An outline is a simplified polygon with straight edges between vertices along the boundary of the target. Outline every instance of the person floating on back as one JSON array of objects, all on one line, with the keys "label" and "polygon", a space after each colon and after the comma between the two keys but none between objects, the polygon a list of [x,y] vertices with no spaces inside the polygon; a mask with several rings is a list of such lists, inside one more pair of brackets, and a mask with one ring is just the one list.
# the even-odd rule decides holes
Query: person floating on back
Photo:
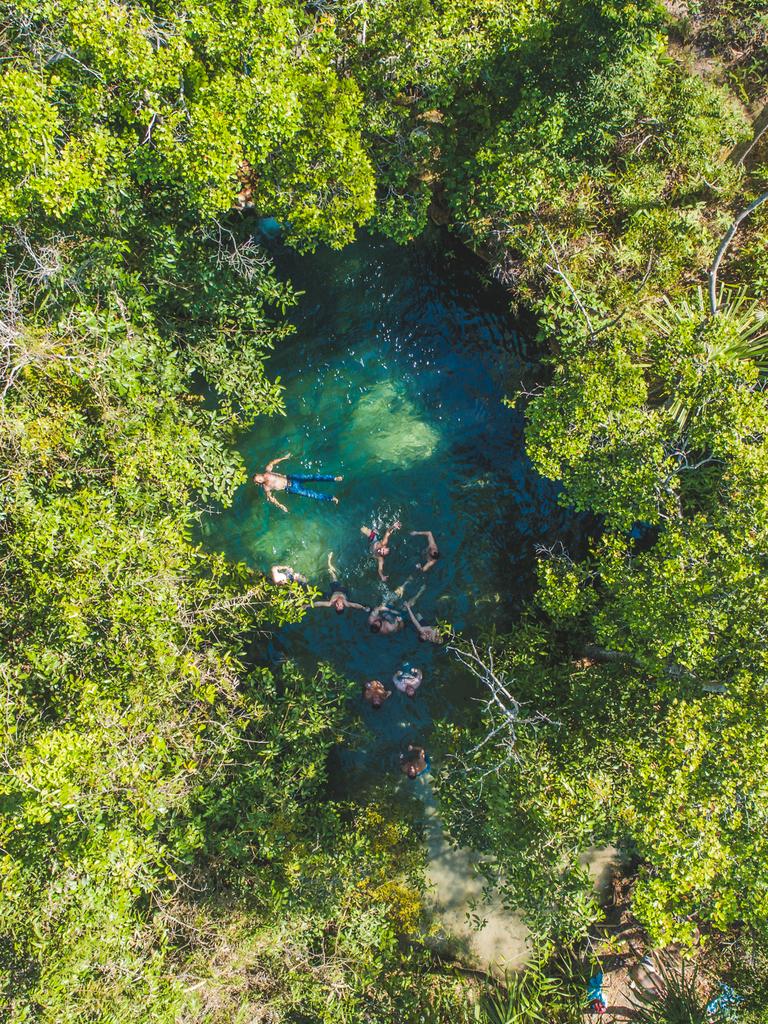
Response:
[{"label": "person floating on back", "polygon": [[285,565],[276,565],[271,567],[270,573],[272,581],[277,585],[284,585],[292,583],[298,583],[305,586],[308,585],[308,579],[303,575],[295,571],[292,567]]},{"label": "person floating on back", "polygon": [[313,602],[313,607],[324,607],[333,608],[339,614],[343,613],[346,608],[350,608],[370,612],[371,607],[350,601],[348,588],[338,582],[338,574],[332,562],[333,552],[330,552],[328,558],[328,566],[331,582],[327,599]]},{"label": "person floating on back", "polygon": [[435,565],[440,556],[439,550],[431,531],[410,531],[410,536],[423,536],[427,538],[427,547],[425,553],[423,563],[417,563],[416,568],[425,573]]},{"label": "person floating on back", "polygon": [[375,709],[380,709],[385,701],[391,696],[391,691],[387,690],[379,680],[372,680],[364,684],[363,689],[363,699]]},{"label": "person floating on back", "polygon": [[374,527],[361,527],[361,532],[368,540],[370,544],[370,552],[377,562],[379,576],[382,581],[386,581],[389,578],[383,574],[385,557],[390,553],[389,542],[392,533],[402,527],[400,521],[395,521],[384,533],[383,537],[379,538],[377,531]]},{"label": "person floating on back", "polygon": [[417,689],[422,684],[423,674],[421,670],[406,662],[402,666],[393,676],[393,683],[398,690],[410,697],[414,697]]},{"label": "person floating on back", "polygon": [[391,635],[400,631],[405,628],[405,621],[402,612],[389,606],[385,602],[370,611],[368,620],[369,626],[372,633],[382,635]]},{"label": "person floating on back", "polygon": [[416,599],[415,597],[412,602],[404,602],[404,605],[413,624],[418,634],[420,642],[428,642],[439,645],[443,643],[443,638],[439,630],[434,627],[423,625],[418,617],[413,612],[412,605]]},{"label": "person floating on back", "polygon": [[407,753],[400,755],[400,767],[402,772],[407,775],[409,779],[414,779],[426,771],[430,770],[431,766],[428,756],[423,748],[409,744]]},{"label": "person floating on back", "polygon": [[256,473],[253,477],[254,484],[261,486],[268,501],[287,513],[288,509],[274,497],[273,491],[284,491],[322,501],[330,501],[338,505],[338,498],[324,493],[304,488],[302,484],[306,482],[332,481],[339,482],[344,478],[330,474],[285,474],[273,472],[274,467],[291,457],[289,453],[268,463],[263,473]]},{"label": "person floating on back", "polygon": [[[371,611],[368,621],[371,632],[383,635],[390,635],[396,633],[405,628],[406,622],[404,613],[398,609],[394,608],[385,601]],[[410,581],[409,579],[394,592],[397,597],[402,598],[405,590]],[[424,584],[411,600],[410,605],[414,604],[425,591],[426,587]],[[409,613],[414,617],[407,602],[405,607],[409,609]]]}]

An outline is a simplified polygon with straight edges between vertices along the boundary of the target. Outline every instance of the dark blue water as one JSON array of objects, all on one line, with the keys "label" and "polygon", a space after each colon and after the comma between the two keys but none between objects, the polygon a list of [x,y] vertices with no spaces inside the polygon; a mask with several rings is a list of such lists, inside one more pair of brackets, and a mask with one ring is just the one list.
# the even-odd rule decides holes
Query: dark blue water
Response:
[{"label": "dark blue water", "polygon": [[[326,251],[305,258],[278,250],[279,272],[305,293],[293,315],[298,331],[271,359],[267,369],[285,385],[285,416],[261,419],[240,446],[252,474],[278,455],[293,453],[284,471],[343,473],[344,483],[316,485],[339,495],[338,507],[292,495],[277,495],[290,509],[289,516],[270,506],[252,483],[240,489],[231,508],[203,525],[207,543],[266,573],[274,562],[291,564],[325,591],[329,550],[355,601],[371,605],[412,576],[407,593],[428,585],[417,606],[428,624],[440,620],[472,635],[491,624],[503,629],[532,588],[535,544],[567,536],[573,528],[573,518],[557,505],[555,487],[535,474],[523,450],[523,413],[504,406],[503,397],[540,375],[530,344],[509,312],[505,294],[482,283],[479,265],[437,232],[404,249],[376,238],[364,238],[339,253]],[[432,719],[447,715],[464,722],[476,706],[477,688],[445,650],[420,643],[413,628],[391,639],[370,634],[364,613],[313,609],[301,624],[283,629],[265,656],[293,658],[309,671],[326,661],[359,683],[376,677],[388,684],[401,661],[408,660],[424,669],[424,682],[413,701],[395,692],[380,712],[359,706],[370,731],[361,748],[345,757],[347,768],[396,770],[397,754],[409,740],[428,743]],[[359,526],[382,526],[398,517],[403,522],[387,564],[389,584],[379,582]],[[438,563],[425,577],[414,568],[423,553],[424,539],[408,537],[408,530],[433,530],[442,552]]]}]

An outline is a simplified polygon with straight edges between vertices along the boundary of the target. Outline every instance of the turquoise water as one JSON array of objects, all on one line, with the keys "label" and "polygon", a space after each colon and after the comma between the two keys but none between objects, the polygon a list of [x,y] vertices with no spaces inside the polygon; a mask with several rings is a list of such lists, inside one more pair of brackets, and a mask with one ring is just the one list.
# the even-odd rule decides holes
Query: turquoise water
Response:
[{"label": "turquoise water", "polygon": [[[369,236],[342,251],[299,257],[277,247],[278,271],[305,293],[293,315],[298,330],[271,359],[267,369],[285,385],[285,416],[261,419],[240,445],[251,474],[289,450],[293,457],[279,469],[289,472],[330,472],[344,475],[344,483],[307,485],[339,495],[339,506],[280,493],[289,515],[269,505],[252,483],[241,487],[231,508],[203,524],[207,544],[266,573],[272,564],[289,564],[325,590],[329,582],[326,565],[329,551],[354,600],[372,605],[411,576],[410,595],[424,582],[428,587],[416,606],[430,625],[440,619],[469,634],[492,622],[503,628],[531,588],[535,544],[564,537],[573,527],[571,518],[556,503],[556,487],[536,475],[523,451],[523,415],[504,406],[502,397],[538,372],[502,293],[481,283],[478,265],[438,232],[405,249]],[[364,612],[313,609],[301,624],[283,629],[257,656],[276,662],[288,656],[311,670],[325,660],[359,683],[375,677],[387,683],[404,659],[421,666],[425,679],[414,701],[397,693],[377,712],[360,703],[360,713],[370,729],[359,748],[342,756],[349,772],[396,771],[398,753],[410,740],[428,744],[432,719],[447,714],[463,721],[476,707],[477,690],[445,650],[420,643],[413,628],[392,638],[371,635]],[[388,584],[380,583],[359,527],[385,525],[397,517],[404,523],[387,561]],[[424,539],[409,537],[408,530],[433,530],[442,556],[426,576],[414,569],[424,550]]]}]

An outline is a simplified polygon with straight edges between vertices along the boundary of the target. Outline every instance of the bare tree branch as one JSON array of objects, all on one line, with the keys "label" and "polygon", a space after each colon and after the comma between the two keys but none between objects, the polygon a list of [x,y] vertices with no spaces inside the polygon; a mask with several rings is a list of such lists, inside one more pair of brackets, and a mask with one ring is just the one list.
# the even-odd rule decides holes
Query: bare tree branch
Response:
[{"label": "bare tree branch", "polygon": [[207,230],[204,237],[216,244],[216,267],[227,265],[237,274],[249,282],[260,272],[264,270],[268,263],[268,257],[255,239],[251,237],[240,242],[229,228],[224,227],[218,220],[214,219],[215,232],[211,229]]},{"label": "bare tree branch", "polygon": [[490,719],[491,727],[482,740],[464,755],[470,760],[475,754],[492,741],[500,754],[500,760],[483,775],[498,771],[511,760],[520,760],[516,748],[519,728],[527,726],[535,727],[544,724],[559,726],[560,724],[541,712],[536,712],[526,717],[521,717],[525,705],[510,692],[512,682],[497,672],[493,648],[489,645],[481,654],[474,640],[460,642],[454,640],[446,647],[472,675],[483,683],[489,694],[488,698],[482,701],[486,717]]},{"label": "bare tree branch", "polygon": [[555,260],[556,268],[549,263],[545,264],[546,269],[560,277],[564,282],[582,314],[585,320],[589,330],[590,336],[594,337],[594,330],[588,314],[575,289],[566,274],[562,269],[557,252],[547,231],[544,225],[537,216],[537,222],[543,233]]},{"label": "bare tree branch", "polygon": [[742,211],[737,216],[725,235],[719,247],[712,265],[708,272],[709,284],[709,295],[711,315],[717,315],[717,275],[721,261],[741,222],[768,199],[768,192],[765,192],[752,202]]}]

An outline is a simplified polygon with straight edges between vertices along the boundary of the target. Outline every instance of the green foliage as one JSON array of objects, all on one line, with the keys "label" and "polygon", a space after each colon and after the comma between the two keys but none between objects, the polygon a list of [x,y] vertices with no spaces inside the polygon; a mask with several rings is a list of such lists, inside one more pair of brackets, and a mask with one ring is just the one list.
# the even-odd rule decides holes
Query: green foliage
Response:
[{"label": "green foliage", "polygon": [[[625,348],[570,360],[529,407],[528,448],[540,468],[566,482],[563,500],[605,515],[606,529],[584,562],[576,562],[560,547],[547,552],[540,565],[537,604],[546,618],[525,620],[510,636],[495,640],[495,662],[516,698],[552,721],[519,729],[513,757],[478,740],[500,723],[490,710],[480,733],[467,740],[449,736],[459,757],[463,747],[479,751],[468,775],[441,781],[444,806],[464,840],[495,854],[508,897],[544,933],[574,936],[590,921],[589,886],[579,868],[579,853],[596,844],[619,843],[642,862],[633,897],[633,909],[658,941],[692,942],[697,925],[723,932],[739,921],[764,934],[767,926],[765,890],[767,852],[761,838],[767,812],[759,779],[765,771],[765,581],[758,555],[766,529],[765,436],[768,411],[751,340],[762,328],[753,305],[729,304],[712,320],[694,303],[681,302],[674,317],[649,316],[659,333],[648,338],[625,330]],[[654,437],[656,459],[624,442],[631,430]],[[644,345],[643,359],[626,354]]]},{"label": "green foliage", "polygon": [[591,354],[562,367],[542,396],[535,399],[528,408],[527,448],[535,464],[544,475],[564,480],[568,502],[578,510],[590,509],[606,517],[608,524],[618,529],[629,529],[637,520],[655,523],[663,510],[664,497],[659,495],[656,485],[667,469],[668,459],[665,450],[665,423],[661,417],[645,410],[647,388],[641,368],[618,345],[613,351]]},{"label": "green foliage", "polygon": [[594,591],[588,585],[583,568],[574,566],[563,559],[556,558],[551,560],[541,560],[537,566],[538,586],[535,597],[536,602],[550,617],[553,621],[560,623],[577,617],[584,613],[594,601]]},{"label": "green foliage", "polygon": [[[283,318],[297,298],[256,239],[255,217],[274,216],[297,249],[344,245],[367,220],[402,242],[447,217],[537,316],[552,379],[527,406],[526,448],[540,473],[563,482],[562,503],[597,515],[603,528],[580,563],[558,547],[541,556],[537,599],[506,636],[491,636],[497,667],[524,710],[513,735],[499,706],[473,731],[442,722],[439,737],[463,769],[437,776],[443,813],[456,839],[488,853],[483,868],[511,905],[523,908],[539,940],[576,944],[599,913],[582,857],[590,846],[616,842],[639,863],[633,909],[658,941],[685,941],[746,923],[758,938],[768,933],[766,666],[768,475],[763,311],[768,265],[761,211],[739,229],[718,314],[710,317],[698,286],[741,195],[763,190],[760,166],[727,157],[751,132],[743,107],[666,43],[663,9],[651,0],[533,0],[521,2],[222,0],[193,4],[7,0],[0,49],[0,217],[2,231],[0,609],[3,775],[0,785],[0,983],[9,1021],[370,1021],[470,1018],[466,987],[440,975],[428,954],[400,942],[417,931],[422,885],[418,838],[407,822],[374,804],[338,805],[326,793],[328,752],[348,731],[347,682],[323,668],[305,679],[289,664],[276,674],[253,662],[253,632],[300,619],[307,596],[202,550],[194,541],[203,503],[227,503],[247,475],[236,448],[239,431],[282,408],[281,388],[264,363],[291,330]],[[726,56],[726,73],[747,95],[761,88],[764,17],[759,5],[733,0],[691,10],[690,32]],[[568,1021],[579,1001],[538,965],[485,998],[488,1019]],[[684,977],[664,1018],[694,1021],[694,987]]]},{"label": "green foliage", "polygon": [[572,982],[566,982],[560,975],[547,973],[547,964],[536,959],[521,972],[516,974],[506,973],[504,985],[488,991],[483,996],[480,1003],[486,1024],[575,1024],[583,1018],[581,989]]},{"label": "green foliage", "polygon": [[745,1024],[762,1024],[768,1004],[768,950],[761,936],[748,929],[742,929],[732,943],[719,950],[713,965],[719,976],[725,979],[737,997],[736,1020]]},{"label": "green foliage", "polygon": [[695,38],[696,44],[709,52],[713,52],[724,61],[729,82],[735,87],[740,96],[747,100],[762,95],[765,83],[768,42],[768,7],[763,0],[715,0],[711,3],[691,2],[689,19],[682,27],[688,36]]},{"label": "green foliage", "polygon": [[[542,591],[537,603],[548,616],[543,622],[526,621],[511,635],[496,642],[496,663],[515,697],[555,722],[520,730],[514,758],[507,760],[489,744],[482,747],[469,775],[440,782],[452,824],[466,840],[495,853],[511,900],[545,931],[574,935],[589,917],[588,888],[579,872],[578,853],[596,844],[621,843],[644,863],[633,896],[634,910],[659,941],[691,941],[697,923],[721,931],[742,920],[766,930],[766,851],[762,839],[767,809],[761,795],[767,745],[764,704],[766,587],[755,561],[765,532],[766,464],[762,439],[766,414],[764,394],[748,381],[730,392],[723,388],[711,395],[688,429],[705,451],[700,466],[675,457],[678,501],[667,504],[661,532],[637,547],[621,533],[606,533],[582,564],[555,550],[541,566]],[[458,756],[465,745],[474,749],[480,737],[464,738],[452,736]],[[499,724],[491,713],[479,736]]]},{"label": "green foliage", "polygon": [[[613,842],[616,836],[611,816],[616,777],[625,768],[620,742],[626,734],[642,737],[653,732],[653,721],[649,722],[647,692],[617,686],[614,672],[592,672],[579,658],[578,664],[562,657],[561,649],[548,631],[528,617],[511,633],[493,642],[494,671],[522,706],[513,741],[505,731],[505,717],[500,707],[489,708],[481,725],[470,733],[441,722],[440,737],[461,768],[437,778],[442,813],[459,841],[490,853],[486,863],[488,876],[498,884],[509,905],[523,911],[537,941],[545,944],[555,939],[570,947],[581,940],[598,913],[596,898],[581,855],[587,849]],[[536,713],[545,714],[551,721],[527,722]],[[492,732],[496,742],[478,744]],[[608,744],[615,731],[616,747]]]},{"label": "green foliage", "polygon": [[94,6],[80,0],[32,5],[19,0],[4,5],[7,29],[3,41],[4,170],[8,173],[0,203],[0,217],[35,217],[38,202],[49,217],[64,222],[73,210],[90,219],[124,217],[133,202],[162,197],[180,212],[208,218],[230,209],[244,183],[256,209],[287,221],[298,245],[309,248],[322,240],[338,246],[353,237],[354,227],[371,216],[374,176],[356,130],[360,95],[354,82],[338,77],[332,63],[331,32],[292,0],[141,8],[110,2]]},{"label": "green foliage", "polygon": [[683,962],[679,968],[662,967],[659,977],[660,993],[655,994],[643,992],[643,1003],[636,1012],[636,1019],[642,1024],[721,1024],[728,1019],[727,1011],[719,1010],[712,1013],[706,1012],[709,999],[702,986],[696,967],[691,967]]}]

